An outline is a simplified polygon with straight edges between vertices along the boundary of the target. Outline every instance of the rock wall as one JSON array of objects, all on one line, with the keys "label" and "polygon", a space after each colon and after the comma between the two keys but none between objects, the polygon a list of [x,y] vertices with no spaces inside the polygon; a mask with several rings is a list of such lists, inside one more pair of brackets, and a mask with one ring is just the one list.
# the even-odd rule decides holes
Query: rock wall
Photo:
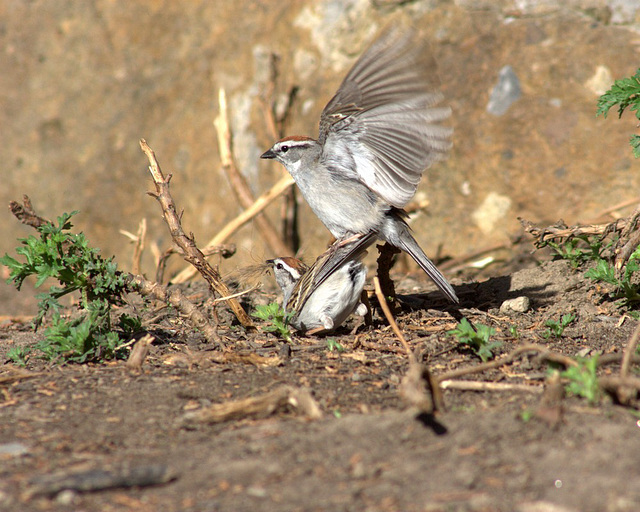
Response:
[{"label": "rock wall", "polygon": [[[152,188],[138,139],[148,139],[166,173],[173,173],[172,193],[184,213],[184,227],[203,243],[241,211],[220,166],[215,129],[218,89],[224,86],[229,97],[236,159],[256,196],[272,185],[284,172],[278,165],[257,158],[273,141],[260,99],[267,91],[275,53],[278,72],[273,95],[281,109],[291,88],[298,88],[286,132],[316,135],[318,116],[352,62],[380,28],[397,17],[411,17],[431,41],[439,65],[442,87],[454,110],[455,144],[450,160],[430,168],[417,195],[429,205],[411,221],[417,238],[428,252],[460,256],[506,240],[519,230],[518,215],[537,222],[590,221],[612,206],[637,197],[640,177],[627,140],[637,124],[634,116],[595,118],[596,99],[613,79],[633,74],[638,67],[638,7],[634,1],[452,1],[334,0],[263,2],[245,0],[196,2],[103,0],[54,2],[14,0],[0,3],[0,157],[3,178],[0,205],[28,193],[39,212],[52,218],[64,211],[81,210],[75,222],[106,255],[115,254],[123,267],[129,268],[132,249],[119,230],[135,231],[143,216],[149,221],[145,271],[153,276],[152,245],[164,250],[170,242],[157,203],[145,193]],[[272,256],[252,223],[229,240],[238,246],[238,257],[220,264],[225,270]],[[303,251],[311,259],[325,246],[329,234],[303,203],[300,212]],[[16,238],[31,232],[5,213],[0,253],[14,250]],[[282,206],[278,202],[266,211],[278,227]]]}]

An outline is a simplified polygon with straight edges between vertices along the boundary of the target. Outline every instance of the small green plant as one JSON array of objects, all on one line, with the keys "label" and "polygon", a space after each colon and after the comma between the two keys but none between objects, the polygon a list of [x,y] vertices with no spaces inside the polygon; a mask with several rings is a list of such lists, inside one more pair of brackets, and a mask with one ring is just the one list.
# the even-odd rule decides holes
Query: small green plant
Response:
[{"label": "small green plant", "polygon": [[543,337],[548,339],[553,336],[555,338],[561,338],[564,332],[565,328],[571,324],[575,320],[576,316],[573,314],[564,314],[559,321],[549,319],[544,323],[547,328],[543,335]]},{"label": "small green plant", "polygon": [[513,338],[517,339],[520,337],[517,326],[514,324],[508,327],[510,328],[508,329],[510,334]]},{"label": "small green plant", "polygon": [[[49,279],[57,281],[58,285],[51,285],[48,291],[39,294],[38,313],[34,321],[35,329],[39,327],[47,315],[51,315],[51,325],[46,328],[43,339],[35,346],[47,360],[82,362],[109,359],[123,355],[118,349],[120,335],[112,328],[111,317],[112,306],[122,304],[122,296],[127,290],[127,277],[119,272],[113,258],[107,259],[102,258],[98,249],[92,248],[83,233],[74,234],[69,232],[72,227],[71,218],[76,212],[59,217],[56,224],[44,224],[38,228],[39,236],[31,236],[19,240],[22,245],[16,249],[17,255],[23,256],[24,262],[5,254],[0,263],[10,268],[10,276],[6,283],[13,283],[19,291],[28,276],[36,276],[35,286],[40,287]],[[72,292],[79,292],[78,314],[63,317],[59,300]],[[120,320],[133,326],[132,320]]]},{"label": "small green plant", "polygon": [[289,321],[293,313],[285,313],[284,309],[276,302],[273,302],[266,305],[259,305],[251,315],[262,320],[269,323],[267,326],[263,327],[263,330],[267,332],[272,332],[286,341],[291,342],[291,332],[289,328]]},{"label": "small green plant", "polygon": [[571,366],[561,373],[561,376],[569,381],[565,388],[568,393],[587,399],[590,404],[594,404],[599,400],[601,392],[596,374],[598,355],[588,358],[577,357],[577,366]]},{"label": "small green plant", "polygon": [[15,347],[7,351],[7,358],[15,364],[19,366],[26,366],[27,359],[31,351],[28,347]]},{"label": "small green plant", "polygon": [[632,280],[634,273],[640,270],[640,266],[638,263],[639,252],[637,249],[630,258],[624,268],[622,275],[618,277],[616,274],[615,268],[606,261],[601,259],[597,262],[595,267],[588,270],[585,274],[586,277],[598,282],[604,282],[613,285],[615,288],[612,294],[614,299],[623,299],[624,305],[630,305],[640,301],[640,294],[638,291],[638,285],[634,284]]},{"label": "small green plant", "polygon": [[[636,118],[640,120],[640,70],[639,68],[633,76],[616,80],[609,90],[602,95],[598,100],[596,116],[601,114],[606,118],[609,111],[613,106],[618,105],[618,117],[620,118],[625,110],[628,108],[635,113]],[[636,135],[631,135],[630,142],[635,158],[640,157],[640,136]]]},{"label": "small green plant", "polygon": [[502,344],[499,342],[490,342],[490,337],[496,333],[495,329],[479,323],[475,329],[466,318],[463,318],[455,328],[446,333],[456,337],[459,343],[466,345],[471,348],[478,357],[484,362],[494,357],[493,350]]},{"label": "small green plant", "polygon": [[592,239],[584,235],[564,240],[563,242],[556,242],[552,240],[547,241],[544,245],[551,247],[555,254],[554,255],[556,259],[560,259],[567,260],[570,264],[572,268],[576,269],[582,267],[586,262],[600,259],[604,248],[602,242],[598,239]]},{"label": "small green plant", "polygon": [[525,423],[527,423],[534,417],[535,413],[532,409],[524,409],[526,410],[521,411],[520,416],[521,420]]},{"label": "small green plant", "polygon": [[345,350],[344,346],[339,343],[339,342],[334,339],[336,338],[329,338],[326,340],[327,348],[330,352],[336,351],[339,352],[344,352]]}]

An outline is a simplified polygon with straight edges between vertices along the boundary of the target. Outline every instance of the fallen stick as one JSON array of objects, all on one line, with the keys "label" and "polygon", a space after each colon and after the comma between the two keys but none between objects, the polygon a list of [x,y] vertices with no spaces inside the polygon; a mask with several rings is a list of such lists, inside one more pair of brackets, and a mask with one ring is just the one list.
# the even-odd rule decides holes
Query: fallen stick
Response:
[{"label": "fallen stick", "polygon": [[319,419],[322,415],[321,409],[308,390],[289,386],[284,386],[259,396],[214,405],[195,411],[186,413],[182,419],[182,426],[188,426],[201,423],[217,423],[248,418],[263,418],[286,410],[291,407],[302,415],[312,419]]},{"label": "fallen stick", "polygon": [[0,374],[0,385],[11,384],[19,381],[38,377],[47,373],[43,372],[33,372],[26,370],[13,370]]},{"label": "fallen stick", "polygon": [[494,369],[506,364],[510,363],[523,354],[529,352],[538,352],[542,358],[554,362],[560,363],[566,367],[571,366],[577,366],[577,362],[571,358],[557,353],[552,352],[546,347],[535,344],[529,344],[516,348],[511,352],[500,358],[489,362],[473,366],[450,371],[436,377],[440,383],[446,380],[451,380],[463,376],[481,372],[491,369]]},{"label": "fallen stick", "polygon": [[545,390],[543,386],[512,383],[491,382],[479,381],[453,380],[447,380],[439,382],[442,389],[451,389],[469,391],[521,391],[528,392],[541,393]]},{"label": "fallen stick", "polygon": [[402,344],[409,361],[409,367],[400,384],[399,389],[400,396],[407,404],[415,407],[422,413],[431,413],[445,410],[444,400],[437,380],[431,373],[426,365],[419,363],[403,335],[392,314],[382,289],[379,277],[375,275],[374,280],[375,292],[381,307],[392,329]]}]

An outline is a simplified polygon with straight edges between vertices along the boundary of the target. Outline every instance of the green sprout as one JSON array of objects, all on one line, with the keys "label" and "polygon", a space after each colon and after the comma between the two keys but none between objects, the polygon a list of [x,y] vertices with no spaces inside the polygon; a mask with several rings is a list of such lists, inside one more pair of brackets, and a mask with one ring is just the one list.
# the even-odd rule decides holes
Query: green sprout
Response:
[{"label": "green sprout", "polygon": [[291,342],[291,332],[288,324],[293,313],[285,313],[284,309],[276,302],[271,303],[257,306],[253,314],[251,315],[268,323],[268,325],[262,328],[264,331],[273,333],[282,338],[287,342]]},{"label": "green sprout", "polygon": [[489,342],[490,337],[496,333],[495,329],[485,325],[478,323],[475,329],[466,318],[463,318],[454,330],[448,330],[447,334],[451,335],[457,338],[458,342],[471,348],[478,357],[484,362],[494,357],[493,350],[502,344],[499,342]]},{"label": "green sprout", "polygon": [[577,317],[573,314],[564,314],[559,321],[549,319],[544,323],[547,328],[543,335],[543,337],[547,339],[553,336],[555,338],[561,338],[564,332],[565,328],[571,324]]}]

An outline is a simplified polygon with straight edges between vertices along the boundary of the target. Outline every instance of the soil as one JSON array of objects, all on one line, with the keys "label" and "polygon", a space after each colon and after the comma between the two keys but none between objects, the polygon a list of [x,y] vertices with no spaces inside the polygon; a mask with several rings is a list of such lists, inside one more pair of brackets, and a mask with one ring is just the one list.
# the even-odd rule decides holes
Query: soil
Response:
[{"label": "soil", "polygon": [[[5,355],[10,348],[34,343],[38,337],[20,317],[3,318],[0,331],[0,509],[7,511],[243,511],[266,510],[307,511],[594,511],[623,512],[640,510],[640,425],[635,407],[620,405],[605,394],[593,405],[549,382],[549,366],[539,353],[527,352],[508,364],[452,380],[494,385],[494,389],[476,391],[446,387],[443,391],[445,410],[429,413],[405,404],[398,391],[408,367],[407,355],[382,316],[375,314],[373,325],[356,327],[354,319],[332,337],[344,350],[328,350],[328,338],[295,337],[288,347],[270,333],[248,334],[222,316],[221,334],[231,349],[228,356],[208,344],[171,310],[158,311],[149,329],[156,338],[140,371],[128,369],[123,361],[96,364],[50,364],[32,356],[24,367],[15,366]],[[421,362],[435,375],[482,364],[477,355],[448,334],[462,316],[497,330],[491,339],[502,343],[494,352],[499,359],[522,345],[534,343],[570,357],[600,354],[614,361],[599,367],[599,375],[616,375],[621,370],[619,360],[638,323],[607,297],[605,291],[563,261],[529,262],[517,271],[505,265],[488,274],[453,278],[462,305],[452,308],[423,276],[395,276],[403,305],[395,318]],[[185,418],[215,405],[262,395],[284,387],[310,390],[323,415],[313,420],[290,405],[261,416],[237,416],[220,423],[185,422]],[[577,317],[559,337],[545,337],[546,322],[570,313]],[[532,306],[525,312],[501,312],[499,308],[506,299],[528,296]],[[260,290],[246,298],[250,305],[275,298]],[[185,291],[196,298],[205,296],[196,284]]]}]

